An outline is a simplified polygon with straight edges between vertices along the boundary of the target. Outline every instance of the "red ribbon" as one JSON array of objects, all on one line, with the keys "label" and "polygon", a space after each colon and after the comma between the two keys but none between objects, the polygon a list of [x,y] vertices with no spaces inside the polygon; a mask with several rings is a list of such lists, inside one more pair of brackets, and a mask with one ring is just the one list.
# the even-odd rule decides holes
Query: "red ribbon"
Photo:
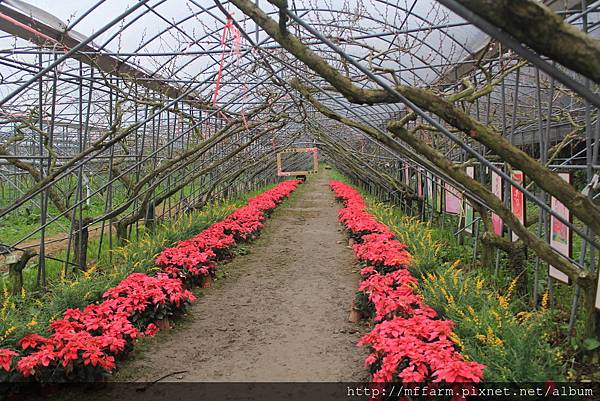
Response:
[{"label": "red ribbon", "polygon": [[212,103],[213,103],[213,107],[216,107],[216,103],[220,86],[222,75],[224,63],[225,55],[225,44],[231,33],[231,31],[234,27],[233,26],[232,19],[228,18],[221,37],[221,42],[220,42],[222,50],[219,69],[216,80]]},{"label": "red ribbon", "polygon": [[[228,18],[223,30],[220,43],[222,49],[219,68],[216,79],[212,102],[213,107],[216,108],[216,106],[222,78],[225,59],[226,47],[227,42],[231,40],[232,44],[232,49],[230,53],[235,53],[237,57],[236,63],[239,65],[241,50],[240,52],[242,38],[241,33],[233,23],[232,19]],[[244,84],[243,88],[241,116],[246,129],[249,129],[248,123],[245,114],[244,105],[247,93],[247,85]],[[222,112],[218,113],[223,116],[228,121],[227,117]]]}]

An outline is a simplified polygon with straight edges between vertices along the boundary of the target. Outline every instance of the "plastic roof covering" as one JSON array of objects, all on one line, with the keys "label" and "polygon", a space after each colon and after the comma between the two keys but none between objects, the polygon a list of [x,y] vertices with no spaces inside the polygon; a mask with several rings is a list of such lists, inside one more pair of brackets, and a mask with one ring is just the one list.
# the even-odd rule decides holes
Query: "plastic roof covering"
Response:
[{"label": "plastic roof covering", "polygon": [[[257,62],[257,53],[251,51],[251,44],[242,37],[240,49],[235,52],[230,39],[224,49],[220,43],[226,21],[224,14],[211,2],[200,0],[151,0],[93,40],[94,47],[137,66],[155,77],[184,87],[206,81],[200,88],[206,101],[210,101],[214,91],[214,82],[223,54],[225,65],[219,95],[219,105],[234,114],[258,101],[255,94],[273,89],[268,79],[270,72]],[[296,0],[289,3],[298,15],[337,42],[350,54],[366,62],[393,69],[404,83],[422,86],[433,83],[457,63],[487,42],[485,36],[432,0],[407,0],[385,1],[336,0],[326,1]],[[80,40],[93,34],[138,2],[117,0],[92,0],[66,1],[32,0],[29,4],[16,0],[8,0],[3,2],[62,32],[69,27],[68,35]],[[306,67],[286,54],[263,32],[256,32],[255,25],[232,5],[222,2],[252,40],[259,43],[274,71],[284,79],[296,74],[320,81],[317,77],[305,73]],[[293,27],[295,33],[340,67],[339,58],[304,32]],[[32,49],[31,43],[8,35],[0,40],[0,49]],[[399,106],[374,106],[369,109],[374,116],[388,114]],[[14,85],[1,85],[0,96],[8,94],[21,81],[16,76]],[[336,102],[329,102],[329,107],[345,111],[348,103],[341,98]],[[33,65],[36,61],[36,55],[10,55]],[[264,0],[258,3],[264,11],[275,13],[274,8]],[[351,70],[356,80],[365,85],[372,85],[356,72]],[[12,74],[2,65],[0,72],[5,78]],[[23,104],[22,96],[17,103]]]}]

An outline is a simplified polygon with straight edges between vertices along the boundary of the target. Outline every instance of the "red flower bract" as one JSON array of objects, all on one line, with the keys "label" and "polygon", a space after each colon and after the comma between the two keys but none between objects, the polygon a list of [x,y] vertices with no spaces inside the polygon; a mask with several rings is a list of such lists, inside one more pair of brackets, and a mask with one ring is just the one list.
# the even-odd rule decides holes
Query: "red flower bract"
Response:
[{"label": "red flower bract", "polygon": [[355,244],[353,248],[358,258],[372,265],[383,267],[391,267],[398,268],[407,266],[411,260],[410,255],[406,250],[406,246],[398,241],[391,238],[393,234],[389,233],[379,233],[364,235],[361,237],[363,242],[359,244]]},{"label": "red flower bract", "polygon": [[365,360],[366,365],[373,368],[372,382],[390,382],[400,380],[406,383],[417,382],[476,383],[482,380],[485,366],[476,362],[465,361],[452,340],[453,321],[439,319],[435,311],[425,304],[421,296],[414,291],[418,283],[407,269],[411,259],[405,245],[394,239],[395,235],[388,227],[380,223],[366,211],[367,205],[358,191],[341,181],[331,181],[330,186],[338,199],[346,206],[339,211],[339,218],[342,223],[359,242],[353,246],[357,258],[368,265],[361,270],[362,281],[358,291],[365,293],[374,308],[376,325],[373,330],[362,338],[358,344],[369,348],[371,353]]},{"label": "red flower bract", "polygon": [[50,327],[52,334],[47,338],[32,334],[23,337],[19,342],[23,349],[31,352],[17,363],[17,371],[26,377],[40,373],[46,368],[60,366],[64,368],[81,363],[98,367],[107,372],[112,371],[115,367],[115,356],[124,352],[128,344],[133,344],[134,340],[143,335],[130,319],[134,314],[151,310],[157,310],[160,305],[166,306],[169,314],[175,314],[184,307],[184,303],[191,303],[196,299],[190,291],[185,290],[180,280],[170,278],[161,272],[154,277],[139,273],[133,273],[116,286],[105,293],[101,303],[89,305],[82,310],[76,309],[69,309],[65,311],[62,318],[51,323]]},{"label": "red flower bract", "polygon": [[6,371],[9,372],[11,369],[11,365],[13,356],[17,356],[18,355],[15,351],[8,349],[0,349],[0,367]]},{"label": "red flower bract", "polygon": [[152,323],[148,325],[144,333],[144,334],[148,336],[153,337],[159,330],[158,326],[157,326],[153,323]]},{"label": "red flower bract", "polygon": [[37,334],[31,333],[33,334],[28,334],[26,335],[18,341],[18,345],[22,347],[23,350],[27,350],[29,348],[35,349],[41,344],[45,344],[47,339]]}]

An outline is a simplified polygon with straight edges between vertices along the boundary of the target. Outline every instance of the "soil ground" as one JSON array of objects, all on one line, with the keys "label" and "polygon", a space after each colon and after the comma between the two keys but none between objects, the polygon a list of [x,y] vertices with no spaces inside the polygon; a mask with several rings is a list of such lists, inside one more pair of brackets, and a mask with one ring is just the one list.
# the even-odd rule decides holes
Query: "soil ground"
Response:
[{"label": "soil ground", "polygon": [[[147,339],[134,351],[113,379],[118,382],[322,382],[356,382],[366,380],[367,374],[364,365],[365,352],[355,345],[366,329],[359,325],[348,322],[348,315],[358,282],[356,261],[337,220],[338,206],[327,184],[328,175],[324,172],[312,177],[278,208],[268,221],[259,238],[248,247],[249,253],[235,258],[219,269],[224,275],[212,288],[200,290],[201,296],[190,310],[187,317],[177,322],[174,329],[160,332],[154,339]],[[101,391],[102,399],[116,399],[109,392]]]}]

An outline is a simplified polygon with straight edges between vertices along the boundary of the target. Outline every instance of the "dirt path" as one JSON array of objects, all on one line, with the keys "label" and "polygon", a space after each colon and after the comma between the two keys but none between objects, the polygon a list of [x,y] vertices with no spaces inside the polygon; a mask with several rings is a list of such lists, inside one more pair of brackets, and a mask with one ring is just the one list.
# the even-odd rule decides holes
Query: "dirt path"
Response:
[{"label": "dirt path", "polygon": [[229,276],[218,285],[204,292],[181,327],[160,334],[132,356],[115,379],[122,381],[153,381],[172,372],[187,371],[167,377],[163,381],[357,381],[365,379],[364,352],[355,345],[363,328],[347,321],[349,308],[358,284],[356,262],[337,221],[337,206],[327,184],[327,176],[323,173],[314,177],[298,189],[291,199],[278,208],[257,240],[250,247],[250,253],[236,258],[224,268]]}]

